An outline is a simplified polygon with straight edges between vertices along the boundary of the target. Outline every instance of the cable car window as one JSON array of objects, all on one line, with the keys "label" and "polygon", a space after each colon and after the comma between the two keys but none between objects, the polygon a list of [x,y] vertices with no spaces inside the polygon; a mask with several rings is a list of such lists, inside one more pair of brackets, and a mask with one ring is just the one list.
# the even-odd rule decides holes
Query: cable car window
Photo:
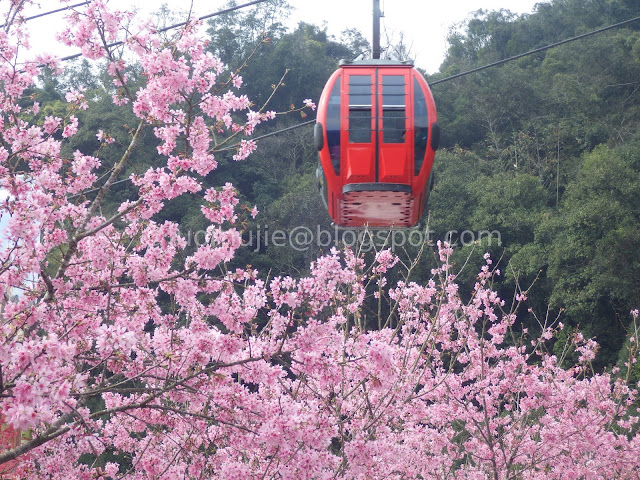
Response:
[{"label": "cable car window", "polygon": [[358,109],[350,108],[349,123],[349,139],[350,143],[371,143],[371,120],[372,118],[370,110]]},{"label": "cable car window", "polygon": [[372,84],[370,75],[353,75],[349,77],[349,105],[354,107],[365,106],[371,106]]},{"label": "cable car window", "polygon": [[405,124],[406,118],[404,109],[400,110],[383,110],[383,143],[405,143]]},{"label": "cable car window", "polygon": [[340,97],[340,77],[338,77],[331,91],[328,104],[326,121],[327,139],[330,156],[336,174],[340,174],[340,106],[341,102]]},{"label": "cable car window", "polygon": [[414,78],[414,159],[415,175],[419,174],[424,161],[427,147],[429,128],[429,123],[426,97],[418,80]]},{"label": "cable car window", "polygon": [[371,101],[372,95],[372,83],[370,75],[351,75],[349,78],[349,143],[371,143],[371,133],[372,115],[371,111],[372,105]]},{"label": "cable car window", "polygon": [[405,79],[404,75],[383,75],[382,83],[383,117],[383,143],[403,143],[407,140],[405,138],[406,126],[406,117],[405,108],[406,104]]},{"label": "cable car window", "polygon": [[383,88],[383,107],[405,107],[405,79],[404,75],[383,75],[383,80],[382,84]]}]

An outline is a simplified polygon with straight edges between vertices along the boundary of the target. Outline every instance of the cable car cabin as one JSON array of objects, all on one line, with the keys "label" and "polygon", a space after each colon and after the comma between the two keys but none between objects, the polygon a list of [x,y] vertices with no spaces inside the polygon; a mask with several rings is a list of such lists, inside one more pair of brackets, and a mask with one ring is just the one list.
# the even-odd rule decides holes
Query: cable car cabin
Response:
[{"label": "cable car cabin", "polygon": [[330,216],[336,225],[348,227],[409,227],[417,224],[423,214],[430,184],[432,166],[439,139],[435,105],[429,87],[421,74],[409,63],[384,60],[368,60],[355,62],[341,61],[339,68],[329,79],[320,98],[314,134],[320,158],[317,174],[321,193]]}]

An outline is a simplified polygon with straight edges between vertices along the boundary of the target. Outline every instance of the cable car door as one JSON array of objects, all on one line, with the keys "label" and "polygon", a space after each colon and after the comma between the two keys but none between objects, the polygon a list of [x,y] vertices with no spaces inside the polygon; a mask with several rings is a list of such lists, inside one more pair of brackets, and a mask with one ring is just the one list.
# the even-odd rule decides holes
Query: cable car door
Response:
[{"label": "cable car door", "polygon": [[348,99],[344,106],[348,125],[341,143],[347,147],[343,173],[344,184],[359,183],[394,183],[411,184],[411,169],[409,163],[409,146],[406,141],[409,126],[407,109],[411,107],[408,101],[409,69],[372,67],[353,69],[345,72],[344,84]]},{"label": "cable car door", "polygon": [[409,120],[410,114],[407,110],[411,108],[411,104],[408,100],[409,86],[409,69],[390,69],[378,68],[377,73],[378,98],[377,117],[377,182],[388,183],[411,184],[412,162],[410,162],[410,146],[406,139],[411,139]]},{"label": "cable car door", "polygon": [[376,124],[376,106],[375,69],[371,68],[364,69],[345,70],[344,83],[348,98],[348,102],[342,102],[346,109],[347,127],[343,134],[346,138],[342,138],[342,144],[346,146],[346,156],[342,172],[344,184],[355,183],[365,183],[376,182],[375,136]]}]

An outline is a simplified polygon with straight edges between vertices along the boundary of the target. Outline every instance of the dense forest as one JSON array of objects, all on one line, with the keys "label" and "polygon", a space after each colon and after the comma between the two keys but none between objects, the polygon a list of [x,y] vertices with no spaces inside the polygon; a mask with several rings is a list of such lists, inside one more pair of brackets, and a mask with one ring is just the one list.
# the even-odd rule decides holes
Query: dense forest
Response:
[{"label": "dense forest", "polygon": [[[428,76],[437,105],[442,138],[435,165],[435,181],[428,205],[429,212],[418,227],[430,244],[443,239],[453,242],[457,276],[465,295],[470,295],[485,252],[491,253],[502,273],[495,287],[504,299],[512,298],[517,288],[528,293],[528,309],[519,318],[530,329],[539,329],[559,321],[596,339],[602,347],[595,366],[604,369],[617,364],[627,348],[629,312],[640,304],[640,22],[632,23],[478,72],[448,80],[451,76],[640,15],[640,5],[634,0],[557,0],[538,4],[532,14],[518,16],[507,11],[476,11],[465,24],[450,30],[447,55],[438,72]],[[279,132],[313,118],[295,111],[257,130],[256,136],[280,132],[259,141],[259,149],[245,162],[234,162],[233,151],[217,153],[218,168],[206,180],[211,186],[232,182],[248,205],[257,205],[261,213],[245,225],[246,246],[234,261],[238,266],[252,265],[264,274],[286,273],[297,277],[308,272],[310,261],[345,240],[345,232],[334,231],[317,192],[315,173],[317,158],[310,126]],[[341,58],[361,58],[371,47],[360,31],[347,30],[338,38],[329,36],[324,26],[302,23],[289,30],[284,21],[293,6],[282,0],[276,0],[210,20],[210,50],[243,77],[245,93],[258,107],[268,101],[267,109],[285,113],[309,98],[317,102],[325,82]],[[63,109],[64,92],[71,87],[85,87],[96,107],[79,117],[81,132],[73,138],[69,151],[116,148],[98,143],[91,131],[110,125],[127,137],[128,122],[112,112],[109,79],[80,61],[61,82],[45,76],[37,95],[44,117]],[[179,222],[184,234],[195,239],[205,228],[197,199],[179,198],[162,213],[163,218]],[[290,233],[301,227],[332,232],[331,240],[296,247],[268,244],[267,233],[279,230]],[[154,159],[156,139],[149,133],[144,140],[146,157],[136,157],[128,172],[143,171]],[[412,50],[401,42],[384,46],[383,57],[411,60]],[[428,247],[412,274],[415,281],[426,278],[435,261]],[[395,252],[407,261],[419,255],[419,245],[396,245]],[[113,206],[130,194],[131,185],[123,181],[110,201]],[[382,247],[363,240],[349,245],[366,255]],[[173,14],[165,9],[157,14],[168,24]],[[566,336],[557,339],[556,347],[562,351]]]}]

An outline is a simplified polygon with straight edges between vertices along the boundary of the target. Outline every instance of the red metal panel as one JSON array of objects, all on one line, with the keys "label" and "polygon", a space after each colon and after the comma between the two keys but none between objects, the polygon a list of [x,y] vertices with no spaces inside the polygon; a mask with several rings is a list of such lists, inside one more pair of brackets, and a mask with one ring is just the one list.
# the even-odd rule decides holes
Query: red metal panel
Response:
[{"label": "red metal panel", "polygon": [[373,144],[349,144],[347,148],[346,163],[346,169],[344,176],[344,183],[356,183],[373,182],[375,178],[375,164],[374,166],[375,154]]},{"label": "red metal panel", "polygon": [[411,184],[408,149],[408,145],[404,144],[386,144],[380,143],[379,156],[378,181],[385,183],[396,183]]}]

